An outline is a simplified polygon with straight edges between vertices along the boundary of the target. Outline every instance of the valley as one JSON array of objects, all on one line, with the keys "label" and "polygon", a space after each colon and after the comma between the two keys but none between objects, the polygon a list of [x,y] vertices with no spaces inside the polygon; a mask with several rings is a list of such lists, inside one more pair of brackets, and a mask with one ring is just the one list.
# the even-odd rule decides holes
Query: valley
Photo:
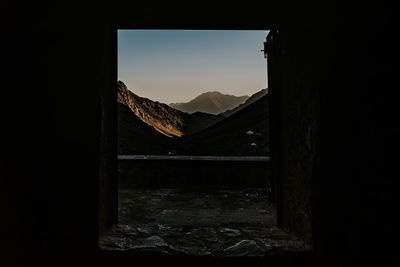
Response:
[{"label": "valley", "polygon": [[[267,156],[269,152],[268,109],[268,97],[267,90],[263,89],[251,96],[239,97],[223,95],[217,92],[212,92],[203,94],[188,103],[181,103],[181,107],[191,108],[192,113],[184,112],[162,103],[138,96],[129,90],[123,82],[118,81],[118,154],[181,155],[213,155],[220,156],[224,155],[239,156]],[[222,113],[212,114],[215,109],[215,103],[226,108]],[[193,103],[202,107],[202,113],[194,108]],[[215,100],[216,94],[219,101]]]}]

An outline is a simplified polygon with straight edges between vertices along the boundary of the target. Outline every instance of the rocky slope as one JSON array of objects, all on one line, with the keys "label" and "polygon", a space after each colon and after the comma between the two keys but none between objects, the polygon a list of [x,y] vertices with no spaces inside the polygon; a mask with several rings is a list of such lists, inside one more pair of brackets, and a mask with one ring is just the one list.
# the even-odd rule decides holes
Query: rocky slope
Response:
[{"label": "rocky slope", "polygon": [[245,102],[250,96],[236,96],[224,94],[214,91],[212,92],[208,92],[202,94],[190,101],[186,103],[173,103],[169,104],[169,106],[187,113],[203,112],[216,115],[230,109],[232,109]]},{"label": "rocky slope", "polygon": [[166,154],[168,150],[167,145],[170,138],[160,133],[153,128],[142,121],[130,110],[128,106],[118,103],[118,154]]},{"label": "rocky slope", "polygon": [[197,132],[208,127],[224,118],[223,116],[214,115],[198,112],[190,114],[177,110],[165,104],[153,101],[149,99],[137,96],[129,90],[123,82],[118,81],[118,103],[129,108],[141,121],[166,136],[171,137],[178,137]]}]

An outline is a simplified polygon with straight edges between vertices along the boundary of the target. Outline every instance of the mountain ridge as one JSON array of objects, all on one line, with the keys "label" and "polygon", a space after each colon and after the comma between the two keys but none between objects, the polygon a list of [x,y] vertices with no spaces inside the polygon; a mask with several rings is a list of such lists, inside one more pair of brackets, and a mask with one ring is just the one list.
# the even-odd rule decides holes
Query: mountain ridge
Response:
[{"label": "mountain ridge", "polygon": [[241,110],[246,107],[250,105],[267,94],[268,94],[268,89],[266,88],[264,88],[250,96],[245,102],[234,108],[219,114],[225,117],[228,117]]},{"label": "mountain ridge", "polygon": [[178,137],[196,132],[209,126],[223,119],[223,116],[197,112],[190,114],[180,111],[171,107],[166,104],[151,100],[137,95],[130,91],[122,81],[118,81],[118,103],[126,106],[142,121],[164,135],[170,137]]},{"label": "mountain ridge", "polygon": [[225,111],[233,108],[245,102],[248,98],[250,97],[246,95],[242,96],[237,96],[226,94],[216,91],[209,91],[201,94],[188,102],[170,103],[169,106],[184,112],[191,114],[195,112],[202,112],[217,115]]},{"label": "mountain ridge", "polygon": [[[176,110],[163,103],[156,102],[140,97],[129,91],[123,83],[119,81],[118,86],[118,154],[127,154],[170,155],[170,153],[177,155],[213,155],[264,156],[269,154],[268,107],[268,95],[265,88],[254,94],[243,104],[231,110],[232,114],[226,117],[199,112],[190,114]],[[177,132],[183,134],[177,136]]]},{"label": "mountain ridge", "polygon": [[269,114],[268,105],[268,94],[264,95],[252,103],[223,120],[216,123],[205,129],[190,135],[184,136],[174,141],[175,145],[180,153],[194,155],[215,155],[260,156],[265,156],[269,154],[269,141],[268,118]]}]

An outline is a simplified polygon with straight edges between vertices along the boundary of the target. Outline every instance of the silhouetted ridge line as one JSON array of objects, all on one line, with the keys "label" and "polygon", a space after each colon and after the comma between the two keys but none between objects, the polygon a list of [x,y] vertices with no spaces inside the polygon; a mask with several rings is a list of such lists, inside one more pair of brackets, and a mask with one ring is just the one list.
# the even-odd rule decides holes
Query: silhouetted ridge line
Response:
[{"label": "silhouetted ridge line", "polygon": [[225,117],[228,117],[237,112],[248,106],[267,94],[268,92],[267,88],[265,89],[263,89],[258,92],[254,94],[243,103],[233,109],[228,110],[220,114],[221,115]]}]

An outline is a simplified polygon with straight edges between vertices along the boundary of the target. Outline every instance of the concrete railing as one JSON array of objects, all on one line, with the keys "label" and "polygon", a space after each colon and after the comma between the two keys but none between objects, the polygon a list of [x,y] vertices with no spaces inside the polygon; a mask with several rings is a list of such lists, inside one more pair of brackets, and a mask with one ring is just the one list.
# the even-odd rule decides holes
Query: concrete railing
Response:
[{"label": "concrete railing", "polygon": [[196,156],[174,155],[118,155],[118,160],[130,160],[134,161],[145,160],[166,160],[189,161],[217,161],[246,162],[269,162],[271,157],[263,156]]}]

